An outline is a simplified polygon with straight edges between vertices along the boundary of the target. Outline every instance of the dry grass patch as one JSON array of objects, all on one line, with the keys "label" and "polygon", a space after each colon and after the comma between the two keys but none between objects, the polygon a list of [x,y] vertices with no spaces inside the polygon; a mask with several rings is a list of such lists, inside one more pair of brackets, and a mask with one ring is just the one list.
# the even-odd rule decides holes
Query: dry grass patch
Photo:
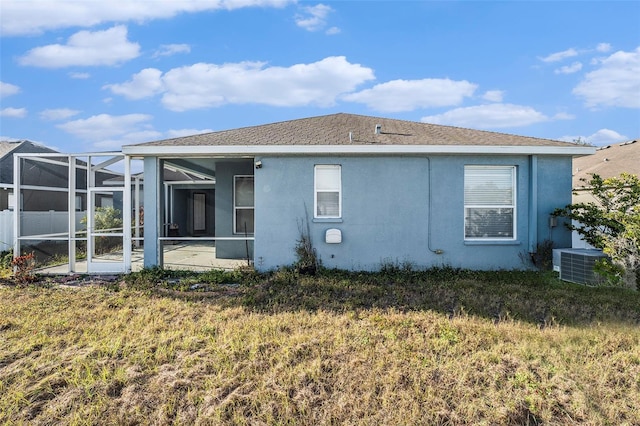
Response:
[{"label": "dry grass patch", "polygon": [[426,309],[407,310],[397,307],[307,308],[263,301],[257,309],[255,299],[265,296],[251,291],[231,297],[220,291],[207,296],[179,298],[129,291],[112,292],[101,288],[66,289],[16,288],[0,287],[0,424],[293,424],[297,425],[340,424],[488,424],[640,424],[640,330],[635,324],[616,322],[575,326],[552,325],[542,328],[538,324]]}]

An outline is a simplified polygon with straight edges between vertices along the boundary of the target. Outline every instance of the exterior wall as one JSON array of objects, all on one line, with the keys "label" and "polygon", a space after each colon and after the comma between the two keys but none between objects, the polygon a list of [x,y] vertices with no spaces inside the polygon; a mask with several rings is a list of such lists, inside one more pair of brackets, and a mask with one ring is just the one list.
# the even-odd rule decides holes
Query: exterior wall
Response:
[{"label": "exterior wall", "polygon": [[[524,261],[530,245],[551,238],[557,247],[570,246],[571,236],[564,226],[549,227],[549,213],[571,202],[571,158],[541,157],[534,162],[527,156],[433,156],[429,157],[262,157],[263,168],[255,171],[256,234],[254,261],[257,269],[266,270],[292,264],[296,261],[294,249],[302,227],[307,220],[313,244],[325,267],[358,270],[376,270],[386,263],[410,263],[416,267],[448,266],[476,269],[508,269],[530,267]],[[464,165],[517,165],[517,234],[515,242],[464,242]],[[314,220],[314,164],[342,164],[342,218],[338,220]],[[325,231],[331,228],[342,230],[342,244],[325,244]],[[530,202],[531,164],[537,169],[537,201]],[[530,236],[529,226],[537,227]]]},{"label": "exterior wall", "polygon": [[[233,234],[233,177],[237,175],[254,175],[254,163],[252,159],[251,160],[231,161],[224,161],[216,162],[215,218],[215,237],[244,237],[244,235]],[[216,257],[220,259],[245,259],[247,256],[247,244],[243,241],[216,241]],[[253,242],[249,241],[248,245],[249,257],[253,254]]]},{"label": "exterior wall", "polygon": [[554,248],[568,248],[572,247],[572,233],[566,228],[564,219],[558,218],[556,226],[549,226],[549,219],[552,212],[557,208],[561,208],[572,203],[572,159],[569,157],[540,156],[538,160],[538,220],[539,242],[546,240],[550,240],[554,242]]},{"label": "exterior wall", "polygon": [[158,243],[158,238],[162,233],[163,216],[161,211],[163,204],[163,195],[161,179],[161,161],[156,157],[144,157],[144,174],[145,180],[144,203],[145,207],[144,226],[144,268],[151,267],[158,265],[162,265],[161,258],[162,245]]}]

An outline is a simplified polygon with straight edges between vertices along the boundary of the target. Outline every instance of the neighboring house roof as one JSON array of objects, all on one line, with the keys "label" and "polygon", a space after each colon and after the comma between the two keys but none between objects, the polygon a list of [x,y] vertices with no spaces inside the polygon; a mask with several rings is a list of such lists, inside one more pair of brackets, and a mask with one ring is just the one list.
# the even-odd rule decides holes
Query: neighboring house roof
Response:
[{"label": "neighboring house roof", "polygon": [[13,180],[13,154],[20,153],[56,153],[57,151],[40,144],[25,140],[13,142],[5,141],[0,141],[0,183],[12,184]]},{"label": "neighboring house roof", "polygon": [[307,118],[170,139],[123,147],[123,152],[130,155],[160,154],[189,155],[213,153],[241,154],[280,153],[471,153],[540,153],[576,155],[586,155],[595,151],[595,147],[587,147],[565,142],[425,123],[350,114],[339,113],[330,115]]},{"label": "neighboring house roof", "polygon": [[16,148],[21,142],[16,142],[0,141],[0,159],[4,158],[5,156],[6,155]]},{"label": "neighboring house roof", "polygon": [[590,181],[592,174],[596,174],[604,178],[617,177],[623,172],[640,175],[640,140],[634,140],[626,142],[599,147],[593,155],[577,158],[573,162],[573,188],[577,190],[586,187],[586,182],[582,180]]}]

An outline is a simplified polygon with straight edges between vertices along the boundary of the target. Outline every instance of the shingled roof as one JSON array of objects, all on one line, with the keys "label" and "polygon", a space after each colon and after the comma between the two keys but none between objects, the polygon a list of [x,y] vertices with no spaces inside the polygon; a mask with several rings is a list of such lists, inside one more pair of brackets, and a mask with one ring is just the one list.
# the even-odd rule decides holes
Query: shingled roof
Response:
[{"label": "shingled roof", "polygon": [[[205,145],[341,145],[346,144],[457,145],[511,145],[528,146],[532,145],[565,146],[564,142],[447,126],[342,113],[280,122],[163,140],[142,144],[147,146],[180,145],[184,146]],[[375,128],[380,124],[380,133],[376,135]]]},{"label": "shingled roof", "polygon": [[633,140],[626,142],[599,147],[595,154],[588,156],[575,159],[573,163],[573,185],[574,189],[579,189],[585,187],[586,183],[583,179],[588,181],[592,174],[597,174],[603,178],[607,178],[619,176],[623,172],[640,175],[640,140]]},{"label": "shingled roof", "polygon": [[123,152],[130,155],[181,154],[191,154],[238,153],[251,154],[284,152],[295,153],[373,153],[392,152],[399,153],[422,152],[444,152],[531,153],[553,153],[567,155],[586,155],[594,152],[595,148],[585,147],[566,142],[478,130],[393,119],[342,113],[214,132],[125,146]]}]

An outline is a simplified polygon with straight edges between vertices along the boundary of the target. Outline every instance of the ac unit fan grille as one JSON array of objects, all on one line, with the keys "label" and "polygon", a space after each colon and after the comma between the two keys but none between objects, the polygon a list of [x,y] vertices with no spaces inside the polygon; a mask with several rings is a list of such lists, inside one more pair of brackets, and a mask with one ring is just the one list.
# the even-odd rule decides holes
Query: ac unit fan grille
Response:
[{"label": "ac unit fan grille", "polygon": [[594,268],[596,261],[606,257],[604,254],[596,256],[579,253],[563,252],[562,251],[560,261],[560,279],[567,281],[581,284],[594,285],[601,283],[603,281],[602,277],[595,273]]}]

